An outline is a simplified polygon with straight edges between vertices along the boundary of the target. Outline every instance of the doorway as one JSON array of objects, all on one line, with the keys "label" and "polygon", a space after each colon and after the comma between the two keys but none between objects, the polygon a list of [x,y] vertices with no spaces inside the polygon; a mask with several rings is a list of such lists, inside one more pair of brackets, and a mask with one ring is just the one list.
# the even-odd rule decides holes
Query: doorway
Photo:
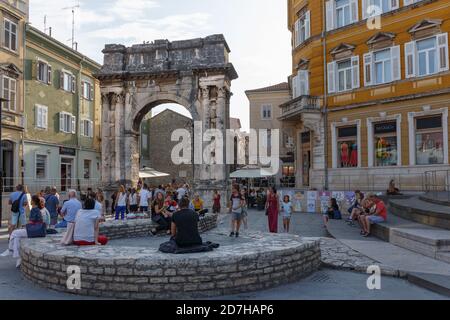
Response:
[{"label": "doorway", "polygon": [[5,192],[12,192],[14,189],[14,146],[13,142],[6,140],[2,141],[2,162],[3,184]]},{"label": "doorway", "polygon": [[73,159],[71,158],[61,158],[60,172],[61,182],[61,191],[67,191],[72,188],[73,172]]},{"label": "doorway", "polygon": [[310,185],[310,180],[311,158],[311,135],[310,131],[302,133],[301,134],[301,139],[302,161],[302,180],[303,186],[309,187]]}]

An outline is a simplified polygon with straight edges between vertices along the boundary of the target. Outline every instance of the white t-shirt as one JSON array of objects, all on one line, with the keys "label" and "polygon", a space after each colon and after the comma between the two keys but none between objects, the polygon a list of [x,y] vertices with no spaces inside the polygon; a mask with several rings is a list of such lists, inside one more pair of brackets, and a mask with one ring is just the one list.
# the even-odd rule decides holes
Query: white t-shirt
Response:
[{"label": "white t-shirt", "polygon": [[97,210],[79,210],[76,215],[74,233],[74,241],[80,241],[95,242],[95,224],[97,220],[101,218],[101,213]]},{"label": "white t-shirt", "polygon": [[125,207],[126,206],[127,194],[125,193],[119,193],[118,198],[117,206],[121,207]]},{"label": "white t-shirt", "polygon": [[148,201],[151,196],[151,195],[150,191],[146,189],[142,189],[140,192],[140,201],[139,205],[142,207],[147,207],[149,206],[149,202]]},{"label": "white t-shirt", "polygon": [[178,196],[178,200],[180,200],[184,197],[186,193],[186,189],[185,189],[182,187],[177,190]]}]

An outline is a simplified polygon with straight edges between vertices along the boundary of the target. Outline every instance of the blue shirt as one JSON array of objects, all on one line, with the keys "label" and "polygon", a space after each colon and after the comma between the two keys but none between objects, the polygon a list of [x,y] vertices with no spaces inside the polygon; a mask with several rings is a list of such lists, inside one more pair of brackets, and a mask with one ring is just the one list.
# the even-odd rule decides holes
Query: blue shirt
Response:
[{"label": "blue shirt", "polygon": [[57,213],[57,208],[59,204],[59,202],[58,198],[54,195],[50,194],[45,196],[45,206],[46,208],[49,212],[51,216],[55,216]]},{"label": "blue shirt", "polygon": [[63,206],[61,211],[65,216],[64,215],[64,220],[68,222],[74,222],[76,217],[77,212],[82,209],[82,205],[80,201],[76,199],[71,199],[67,201],[66,201]]},{"label": "blue shirt", "polygon": [[29,220],[32,222],[43,222],[43,218],[41,212],[42,211],[38,208],[36,207],[31,210]]},{"label": "blue shirt", "polygon": [[[23,192],[19,191],[17,191],[12,193],[11,192],[9,199],[11,201],[11,205],[15,201],[19,199]],[[24,214],[25,211],[24,204],[27,200],[27,197],[24,193],[20,201],[19,206],[20,214]]]}]

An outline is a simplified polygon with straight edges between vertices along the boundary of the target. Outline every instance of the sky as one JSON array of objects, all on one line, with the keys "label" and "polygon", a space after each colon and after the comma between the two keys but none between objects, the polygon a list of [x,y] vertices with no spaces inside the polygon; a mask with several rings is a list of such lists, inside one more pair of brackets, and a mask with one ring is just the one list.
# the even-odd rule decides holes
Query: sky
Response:
[{"label": "sky", "polygon": [[[133,44],[159,39],[178,40],[202,37],[214,34],[224,34],[231,49],[230,59],[239,74],[239,79],[232,81],[231,116],[239,118],[245,131],[249,129],[249,103],[244,91],[276,84],[286,81],[291,71],[291,58],[290,33],[287,28],[287,1],[282,0],[111,0],[30,0],[30,23],[39,30],[44,30],[44,19],[46,15],[47,27],[52,27],[52,36],[67,45],[71,45],[72,16],[71,9],[64,9],[78,4],[75,15],[75,38],[80,52],[100,63],[103,61],[102,50],[105,44],[118,43],[129,46]],[[163,105],[157,108],[156,113],[168,107],[184,114],[189,113],[184,108]]]}]

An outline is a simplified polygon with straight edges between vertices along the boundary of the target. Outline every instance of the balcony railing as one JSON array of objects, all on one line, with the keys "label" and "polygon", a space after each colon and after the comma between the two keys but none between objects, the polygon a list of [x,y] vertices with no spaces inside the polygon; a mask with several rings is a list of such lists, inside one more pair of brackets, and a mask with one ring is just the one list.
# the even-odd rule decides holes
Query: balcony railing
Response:
[{"label": "balcony railing", "polygon": [[295,117],[305,112],[310,111],[320,111],[320,98],[313,96],[308,96],[304,95],[306,96],[301,96],[290,101],[280,106],[281,108],[281,115],[280,120],[287,120],[292,117]]}]

